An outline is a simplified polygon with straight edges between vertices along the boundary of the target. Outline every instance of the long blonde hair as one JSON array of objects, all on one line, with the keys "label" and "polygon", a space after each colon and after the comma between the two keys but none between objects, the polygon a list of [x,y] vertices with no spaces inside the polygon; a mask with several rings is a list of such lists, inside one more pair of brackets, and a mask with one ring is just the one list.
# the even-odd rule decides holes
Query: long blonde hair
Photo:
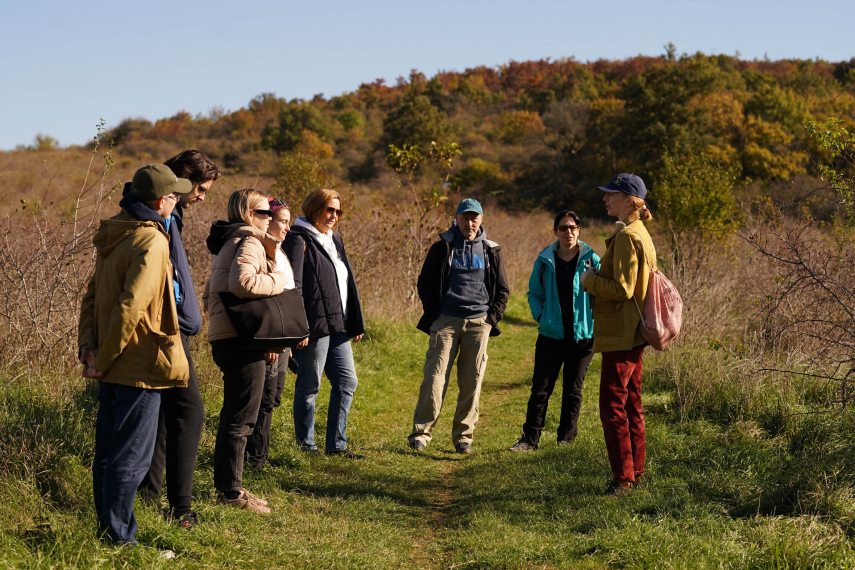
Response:
[{"label": "long blonde hair", "polygon": [[228,215],[228,221],[231,223],[238,223],[242,222],[252,226],[252,219],[250,211],[257,208],[260,203],[267,204],[267,198],[265,194],[255,189],[249,188],[235,190],[230,196],[227,209]]}]

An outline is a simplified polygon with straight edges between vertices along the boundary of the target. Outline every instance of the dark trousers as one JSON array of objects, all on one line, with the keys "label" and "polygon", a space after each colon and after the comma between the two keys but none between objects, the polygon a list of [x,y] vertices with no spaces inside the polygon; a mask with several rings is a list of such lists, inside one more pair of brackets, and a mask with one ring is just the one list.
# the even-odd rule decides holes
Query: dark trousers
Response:
[{"label": "dark trousers", "polygon": [[164,477],[164,466],[166,471],[167,497],[171,510],[176,517],[191,511],[192,488],[198,449],[204,421],[204,407],[190,350],[188,337],[182,333],[181,338],[190,369],[189,382],[187,388],[170,388],[161,391],[161,401],[156,441],[150,469],[140,485],[139,492],[144,499],[155,501],[160,495]]},{"label": "dark trousers", "polygon": [[284,387],[285,375],[288,365],[290,352],[287,350],[280,354],[276,362],[266,365],[264,386],[258,415],[253,432],[248,438],[246,446],[246,462],[257,468],[262,468],[266,462],[269,454],[269,444],[273,410],[280,405],[282,392]]},{"label": "dark trousers", "polygon": [[227,495],[234,495],[242,489],[242,479],[245,450],[248,436],[252,433],[258,416],[265,379],[265,352],[240,349],[237,338],[212,341],[212,355],[215,362],[222,372],[224,385],[223,404],[220,414],[214,453],[214,483],[217,490]]},{"label": "dark trousers", "polygon": [[134,512],[134,499],[138,485],[149,468],[154,444],[161,391],[138,388],[100,381],[95,429],[95,450],[92,468],[94,501],[100,530],[110,540],[117,543],[135,543],[137,524]]},{"label": "dark trousers", "polygon": [[523,431],[523,439],[533,445],[538,445],[545,423],[549,399],[554,389],[559,372],[563,365],[563,389],[560,418],[557,433],[557,441],[569,441],[576,437],[578,420],[581,404],[584,379],[593,355],[592,350],[592,341],[588,339],[577,342],[572,339],[555,339],[538,334],[535,349],[535,360],[531,391]]},{"label": "dark trousers", "polygon": [[607,352],[602,353],[602,365],[599,406],[601,419],[613,480],[621,482],[626,481],[634,481],[644,473],[646,449],[645,434],[645,423],[641,398],[643,345],[630,350]]}]

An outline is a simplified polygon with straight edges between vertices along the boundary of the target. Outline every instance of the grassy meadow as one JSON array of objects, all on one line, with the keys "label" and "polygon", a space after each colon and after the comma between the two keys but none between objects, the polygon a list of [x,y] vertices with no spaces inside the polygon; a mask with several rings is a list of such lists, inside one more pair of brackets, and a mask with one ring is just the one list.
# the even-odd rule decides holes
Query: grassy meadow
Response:
[{"label": "grassy meadow", "polygon": [[[271,462],[262,472],[247,469],[245,485],[271,501],[272,515],[262,516],[216,505],[212,479],[212,450],[221,394],[220,378],[203,341],[194,346],[207,413],[196,478],[195,507],[203,522],[187,532],[163,520],[161,507],[138,505],[140,547],[115,548],[97,541],[90,475],[94,416],[93,389],[71,375],[32,374],[2,378],[0,395],[0,567],[373,568],[843,568],[855,566],[851,489],[838,487],[823,515],[784,510],[776,512],[767,495],[799,482],[797,436],[813,436],[828,446],[807,462],[834,461],[822,455],[852,451],[852,429],[834,429],[810,415],[792,417],[776,434],[755,420],[728,424],[703,418],[687,419],[675,410],[676,393],[666,380],[674,353],[647,354],[646,393],[649,477],[643,487],[621,498],[601,495],[609,472],[597,410],[599,358],[595,358],[588,375],[578,438],[571,447],[559,448],[553,441],[557,418],[552,405],[541,450],[517,455],[506,451],[518,435],[524,417],[536,331],[522,296],[516,293],[510,304],[502,336],[492,339],[473,456],[454,455],[450,437],[450,411],[447,405],[429,449],[420,455],[408,450],[406,440],[427,341],[408,321],[370,320],[366,339],[355,347],[359,384],[348,429],[351,446],[366,456],[361,462],[303,454],[292,443],[293,374],[273,422]],[[321,403],[317,431],[322,439],[326,406]],[[161,559],[158,548],[176,552],[175,560]],[[853,416],[842,414],[832,422],[851,422]],[[841,467],[852,466],[851,458],[836,459]],[[329,391],[325,385],[318,400],[324,403]],[[453,402],[457,391],[452,385],[448,396]]]}]

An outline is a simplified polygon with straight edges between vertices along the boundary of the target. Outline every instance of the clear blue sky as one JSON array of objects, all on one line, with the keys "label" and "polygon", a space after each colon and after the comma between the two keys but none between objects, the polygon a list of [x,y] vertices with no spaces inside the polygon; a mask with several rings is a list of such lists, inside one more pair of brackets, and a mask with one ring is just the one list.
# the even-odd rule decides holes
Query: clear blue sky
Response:
[{"label": "clear blue sky", "polygon": [[229,111],[245,106],[254,96],[268,91],[285,98],[338,95],[381,77],[391,83],[415,68],[429,76],[441,70],[461,70],[479,65],[496,66],[514,60],[573,57],[581,61],[662,54],[668,41],[675,44],[679,53],[722,53],[750,59],[819,58],[833,62],[855,57],[855,0],[637,0],[633,1],[551,0],[433,0],[429,2],[374,0],[259,1],[185,0],[130,2],[119,0],[0,0],[0,150],[31,143],[38,132],[53,136],[63,145],[84,143],[93,137],[99,117],[113,127],[126,117],[163,118],[182,110],[204,115],[217,106]]}]

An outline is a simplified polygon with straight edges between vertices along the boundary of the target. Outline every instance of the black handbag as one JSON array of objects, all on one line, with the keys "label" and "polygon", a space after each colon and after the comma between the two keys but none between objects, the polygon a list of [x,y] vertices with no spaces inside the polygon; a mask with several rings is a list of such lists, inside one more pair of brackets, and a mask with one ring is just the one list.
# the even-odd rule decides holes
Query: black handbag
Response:
[{"label": "black handbag", "polygon": [[229,319],[236,331],[242,348],[272,352],[295,346],[309,336],[309,328],[300,289],[289,289],[277,295],[259,298],[240,298],[230,292],[220,292],[219,295]]}]

